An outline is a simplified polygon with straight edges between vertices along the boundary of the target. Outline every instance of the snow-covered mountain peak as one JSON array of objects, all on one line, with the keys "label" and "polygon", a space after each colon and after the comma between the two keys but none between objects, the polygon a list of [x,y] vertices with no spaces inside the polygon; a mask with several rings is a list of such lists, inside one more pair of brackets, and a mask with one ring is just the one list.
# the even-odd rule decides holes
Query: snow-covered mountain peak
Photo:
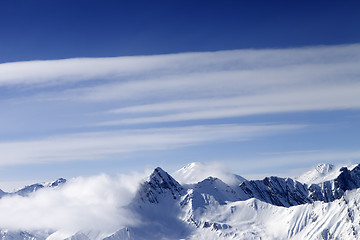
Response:
[{"label": "snow-covered mountain peak", "polygon": [[221,180],[217,178],[211,176],[207,178],[200,182],[195,185],[194,184],[195,188],[205,188],[211,186],[211,188],[216,188],[223,189],[227,187],[229,185],[227,185]]},{"label": "snow-covered mountain peak", "polygon": [[239,197],[236,191],[228,185],[221,180],[217,178],[211,177],[209,177],[194,185],[194,189],[198,192],[200,193],[206,198],[205,194],[206,195],[211,196],[215,199],[220,203],[225,203],[225,201],[235,201],[239,199]]},{"label": "snow-covered mountain peak", "polygon": [[158,203],[162,201],[162,199],[166,200],[167,199],[178,199],[181,195],[183,191],[183,187],[172,177],[169,174],[159,167],[157,167],[148,178],[140,187],[138,191],[137,196],[142,202],[149,203]]},{"label": "snow-covered mountain peak", "polygon": [[153,185],[155,187],[159,187],[165,189],[173,189],[178,191],[183,188],[182,187],[177,181],[166,172],[162,169],[159,167],[157,167],[150,176],[149,179],[149,183]]},{"label": "snow-covered mountain peak", "polygon": [[321,174],[326,174],[334,170],[335,166],[331,164],[323,163],[318,165],[315,168],[315,170],[319,172]]},{"label": "snow-covered mountain peak", "polygon": [[200,167],[202,167],[206,164],[199,162],[193,162],[186,165],[186,166],[181,169],[187,170]]},{"label": "snow-covered mountain peak", "polygon": [[190,184],[192,183],[196,183],[204,179],[205,178],[203,178],[199,180],[199,173],[202,171],[200,170],[205,168],[205,164],[198,162],[193,162],[189,164],[188,164],[174,173],[172,175],[176,178],[182,183]]},{"label": "snow-covered mountain peak", "polygon": [[51,182],[45,184],[47,185],[44,186],[48,187],[55,188],[65,183],[66,183],[67,180],[63,178],[59,178]]},{"label": "snow-covered mountain peak", "polygon": [[296,178],[295,179],[300,182],[308,184],[312,184],[314,183],[316,184],[334,179],[339,176],[340,172],[340,167],[337,167],[331,164],[323,163],[318,165],[313,169],[307,172]]},{"label": "snow-covered mountain peak", "polygon": [[200,182],[209,177],[214,177],[220,179],[227,184],[233,186],[237,186],[247,179],[238,175],[231,173],[225,169],[223,165],[217,164],[206,164],[199,162],[193,162],[173,173],[172,175],[176,179],[182,184],[194,184]]},{"label": "snow-covered mountain peak", "polygon": [[37,183],[30,185],[24,187],[19,189],[13,193],[10,194],[14,194],[23,196],[27,196],[32,193],[40,189],[45,188],[56,188],[66,183],[66,179],[62,178],[60,178],[50,182]]}]

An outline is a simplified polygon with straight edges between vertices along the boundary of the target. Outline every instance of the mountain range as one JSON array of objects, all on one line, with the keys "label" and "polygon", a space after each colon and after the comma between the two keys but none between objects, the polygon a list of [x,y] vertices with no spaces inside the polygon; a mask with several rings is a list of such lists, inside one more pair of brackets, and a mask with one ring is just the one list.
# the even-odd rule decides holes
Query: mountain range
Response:
[{"label": "mountain range", "polygon": [[[314,169],[294,179],[273,176],[258,180],[248,180],[238,175],[227,173],[227,181],[222,180],[216,176],[208,176],[200,180],[199,178],[205,165],[200,163],[191,163],[171,175],[159,167],[155,169],[139,186],[133,199],[126,208],[136,216],[140,223],[136,225],[124,226],[111,234],[97,231],[80,229],[76,233],[66,234],[57,229],[38,231],[33,231],[2,229],[0,233],[2,240],[34,240],[38,239],[45,240],[67,239],[76,240],[96,240],[189,239],[343,239],[360,239],[360,165],[341,167],[336,167],[330,164],[320,164]],[[40,188],[60,188],[68,182],[61,178],[49,183],[34,184],[23,188],[11,193],[1,192],[0,197],[19,195],[23,197],[29,197]]]}]

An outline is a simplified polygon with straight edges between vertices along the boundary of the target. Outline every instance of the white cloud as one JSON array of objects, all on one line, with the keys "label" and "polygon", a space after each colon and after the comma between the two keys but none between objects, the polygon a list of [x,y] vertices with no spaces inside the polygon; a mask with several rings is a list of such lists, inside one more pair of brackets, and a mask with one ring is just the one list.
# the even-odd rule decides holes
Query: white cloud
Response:
[{"label": "white cloud", "polygon": [[[2,111],[8,113],[0,120],[0,124],[7,131],[9,138],[16,139],[25,128],[24,135],[30,141],[6,141],[0,142],[0,165],[95,159],[104,159],[110,155],[128,152],[164,150],[217,141],[245,140],[264,133],[273,134],[286,129],[296,129],[302,125],[261,125],[253,126],[223,125],[164,128],[156,128],[120,131],[108,126],[173,122],[173,126],[182,121],[216,119],[218,124],[223,118],[238,117],[257,114],[269,114],[289,112],[360,109],[360,44],[349,45],[314,47],[290,49],[242,50],[145,56],[106,58],[87,58],[41,61],[20,62],[0,64],[0,92],[3,99],[25,97],[26,99],[4,107]],[[58,135],[60,130],[76,132],[80,127],[82,132],[90,126],[107,131],[76,134]],[[41,129],[39,135],[50,135],[46,138],[36,139],[30,134],[37,134],[37,129]],[[53,88],[54,83],[62,86]],[[42,102],[50,99],[55,102]]]},{"label": "white cloud", "polygon": [[44,95],[42,99],[74,100],[95,102],[100,101],[131,101],[127,103],[133,105],[132,101],[146,100],[146,102],[158,102],[182,99],[193,99],[242,96],[243,97],[252,96],[257,97],[263,94],[284,94],[295,91],[316,88],[340,86],[358,82],[360,71],[358,67],[360,60],[348,63],[339,62],[331,63],[318,63],[310,65],[309,63],[300,63],[294,67],[293,65],[287,66],[285,62],[283,66],[248,69],[240,69],[232,70],[215,68],[206,70],[199,69],[188,72],[185,68],[182,72],[173,72],[159,73],[155,76],[152,74],[145,74],[135,79],[126,80],[119,78],[113,81],[90,87],[74,88],[65,91],[59,94],[53,93],[49,96]]},{"label": "white cloud", "polygon": [[131,201],[140,182],[145,176],[145,174],[134,174],[130,175],[121,175],[112,178],[106,175],[101,175],[90,177],[79,177],[72,179],[61,187],[54,189],[41,189],[27,197],[16,196],[4,197],[0,200],[0,228],[14,230],[60,230],[64,231],[95,230],[99,230],[110,233],[119,229],[125,225],[128,226],[137,223],[136,217],[125,208]]},{"label": "white cloud", "polygon": [[269,134],[276,134],[283,131],[296,130],[307,126],[305,125],[205,125],[201,126],[145,129],[101,132],[61,135],[37,140],[29,141],[0,142],[0,150],[1,154],[0,165],[10,165],[36,163],[54,162],[76,160],[81,160],[102,159],[106,156],[130,152],[162,150],[171,149],[212,142],[221,141],[242,141],[249,140],[257,136],[261,136]]},{"label": "white cloud", "polygon": [[[194,53],[131,58],[134,63],[138,60],[143,58],[150,62],[153,57],[156,61],[145,70],[139,65],[125,77],[116,77],[91,87],[71,88],[59,93],[47,93],[37,97],[41,100],[47,99],[69,101],[79,101],[91,104],[97,102],[105,108],[110,102],[112,107],[117,104],[120,108],[108,109],[103,112],[121,114],[121,116],[107,115],[108,120],[100,122],[97,126],[185,121],[190,120],[217,119],[258,114],[267,114],[302,111],[317,111],[347,109],[360,109],[360,68],[360,45],[350,45],[347,46],[303,48],[304,49],[228,51],[208,53]],[[127,60],[117,57],[114,61]]]},{"label": "white cloud", "polygon": [[131,124],[152,123],[181,121],[205,119],[214,119],[261,114],[268,114],[286,112],[326,110],[351,109],[360,109],[360,83],[352,83],[339,86],[326,86],[301,89],[265,94],[260,94],[242,97],[222,98],[207,99],[180,101],[142,105],[111,110],[109,113],[123,114],[136,113],[148,113],[152,114],[157,113],[157,116],[126,118],[122,117],[121,120],[116,120],[98,123],[98,126]]},{"label": "white cloud", "polygon": [[[34,92],[38,101],[47,100],[59,100],[68,105],[75,101],[90,105],[96,103],[97,108],[106,113],[116,113],[122,116],[105,114],[96,126],[169,122],[205,119],[217,119],[250,115],[302,111],[316,111],[360,108],[360,44],[288,49],[254,50],[242,50],[145,56],[105,58],[85,58],[43,61],[20,62],[0,64],[0,86],[14,87],[62,84],[62,89],[41,88]],[[76,85],[68,82],[92,81],[91,84]]]},{"label": "white cloud", "polygon": [[137,76],[142,77],[168,75],[184,73],[229,70],[243,70],[281,67],[302,64],[335,63],[344,62],[349,63],[359,61],[360,44],[354,44],[352,45],[344,45],[325,47],[316,47],[292,49],[245,50],[240,50],[194,53],[188,53],[161,55],[125,57],[103,58],[81,58],[57,60],[18,62],[0,64],[0,86],[26,84],[24,85],[57,83],[61,84],[71,81],[82,81],[94,79],[107,79],[122,76]]}]

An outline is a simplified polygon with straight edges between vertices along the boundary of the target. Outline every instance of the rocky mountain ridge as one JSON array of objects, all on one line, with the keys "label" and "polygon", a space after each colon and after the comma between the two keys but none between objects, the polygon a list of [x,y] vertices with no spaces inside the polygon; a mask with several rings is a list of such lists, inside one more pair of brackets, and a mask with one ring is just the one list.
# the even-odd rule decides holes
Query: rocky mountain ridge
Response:
[{"label": "rocky mountain ridge", "polygon": [[[244,180],[238,185],[232,186],[215,177],[209,177],[199,182],[192,184],[181,184],[169,174],[160,168],[156,168],[148,178],[139,187],[133,200],[128,207],[141,221],[140,225],[126,226],[111,234],[97,233],[81,230],[65,239],[80,240],[159,239],[359,239],[360,233],[360,165],[350,168],[344,167],[335,175],[331,166],[320,165],[314,170],[320,172],[324,178],[327,173],[334,174],[336,178],[319,183],[305,183],[289,178],[267,177],[262,180]],[[64,239],[56,236],[64,236],[60,230],[44,230],[44,232],[18,231],[11,231],[4,229],[0,232],[2,239],[28,240],[45,239],[51,240]],[[38,189],[45,187],[55,188],[65,183],[65,180],[60,179],[50,184],[29,186],[14,193],[26,197]]]},{"label": "rocky mountain ridge", "polygon": [[18,195],[23,196],[28,196],[32,193],[44,188],[56,188],[66,183],[68,181],[67,180],[63,178],[59,178],[50,182],[36,183],[29,185],[12,192],[5,192],[0,189],[0,198],[4,196]]}]

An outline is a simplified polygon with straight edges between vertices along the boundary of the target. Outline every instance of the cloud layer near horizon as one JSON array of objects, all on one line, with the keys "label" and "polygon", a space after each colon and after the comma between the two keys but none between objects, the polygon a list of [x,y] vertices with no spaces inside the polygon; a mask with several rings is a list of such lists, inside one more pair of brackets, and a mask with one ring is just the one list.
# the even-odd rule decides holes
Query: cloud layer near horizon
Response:
[{"label": "cloud layer near horizon", "polygon": [[70,180],[62,186],[55,189],[47,188],[41,189],[33,193],[28,197],[16,196],[6,196],[0,199],[0,228],[12,230],[29,230],[56,231],[58,230],[74,234],[80,230],[84,231],[88,230],[97,231],[101,231],[110,234],[125,226],[129,226],[139,223],[135,216],[126,207],[132,200],[135,195],[138,186],[144,178],[145,174],[120,175],[112,178],[107,175],[102,174],[97,176],[87,177],[78,177]]}]

